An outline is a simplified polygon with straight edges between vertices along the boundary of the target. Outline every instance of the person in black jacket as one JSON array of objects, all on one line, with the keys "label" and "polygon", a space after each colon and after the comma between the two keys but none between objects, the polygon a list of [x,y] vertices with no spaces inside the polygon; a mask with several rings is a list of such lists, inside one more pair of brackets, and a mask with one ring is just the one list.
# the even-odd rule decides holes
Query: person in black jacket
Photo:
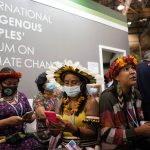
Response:
[{"label": "person in black jacket", "polygon": [[145,120],[150,120],[150,89],[149,91],[150,87],[150,49],[148,52],[147,50],[144,56],[144,60],[137,65],[137,85],[139,90],[142,97],[142,108]]}]

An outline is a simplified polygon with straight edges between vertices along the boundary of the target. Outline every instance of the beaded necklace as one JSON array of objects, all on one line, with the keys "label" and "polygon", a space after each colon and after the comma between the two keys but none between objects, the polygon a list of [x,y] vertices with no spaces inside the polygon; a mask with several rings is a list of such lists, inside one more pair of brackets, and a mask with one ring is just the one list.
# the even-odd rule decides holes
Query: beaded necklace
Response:
[{"label": "beaded necklace", "polygon": [[63,98],[63,102],[62,102],[64,106],[63,110],[68,112],[68,113],[72,115],[73,114],[77,112],[79,107],[84,99],[86,99],[82,96],[80,96],[76,101],[75,105],[74,103],[74,108],[70,107],[69,104],[70,101],[68,97],[67,98]]}]

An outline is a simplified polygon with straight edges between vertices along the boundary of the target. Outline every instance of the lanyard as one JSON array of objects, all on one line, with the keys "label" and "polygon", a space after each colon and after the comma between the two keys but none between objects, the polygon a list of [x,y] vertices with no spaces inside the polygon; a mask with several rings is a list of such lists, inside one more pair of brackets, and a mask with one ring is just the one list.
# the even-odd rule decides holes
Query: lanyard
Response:
[{"label": "lanyard", "polygon": [[50,99],[50,102],[53,107],[54,107],[55,103],[54,101]]},{"label": "lanyard", "polygon": [[51,98],[49,98],[50,102],[51,106],[52,105],[54,111],[56,107],[56,104],[54,100],[51,100]]},{"label": "lanyard", "polygon": [[16,108],[13,104],[8,103],[15,111],[18,117],[19,116],[22,116],[23,112],[23,107],[21,103],[19,103],[21,110],[21,111],[20,115],[19,114],[18,110]]},{"label": "lanyard", "polygon": [[138,123],[136,115],[134,106],[133,105],[131,101],[132,106],[133,114],[134,112],[135,120],[129,111],[128,112],[128,108],[127,111],[131,119],[134,123],[136,126],[137,127],[139,127],[139,123]]},{"label": "lanyard", "polygon": [[75,125],[75,117],[74,112],[71,116],[70,114],[70,118],[72,125]]},{"label": "lanyard", "polygon": [[[23,114],[23,107],[21,103],[19,103],[21,111],[20,115],[19,114],[18,110],[16,108],[12,103],[11,105],[8,101],[7,104],[11,106],[15,111],[17,115],[17,116],[22,116]],[[18,103],[18,93],[15,99]]]}]

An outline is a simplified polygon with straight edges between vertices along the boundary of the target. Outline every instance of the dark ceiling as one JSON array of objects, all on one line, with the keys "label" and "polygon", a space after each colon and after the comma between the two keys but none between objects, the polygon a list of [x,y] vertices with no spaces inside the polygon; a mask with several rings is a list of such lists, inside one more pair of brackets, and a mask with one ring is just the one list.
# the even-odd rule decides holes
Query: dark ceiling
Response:
[{"label": "dark ceiling", "polygon": [[[134,51],[138,49],[142,49],[140,50],[143,51],[150,49],[150,0],[92,0],[99,3],[114,10],[119,12],[127,16],[127,21],[131,23],[129,26],[128,24],[129,36],[133,35],[138,37],[138,42],[139,42],[137,46],[132,46],[129,39],[130,50]],[[117,8],[117,7],[120,3],[121,4],[125,6],[125,7],[122,11],[118,11]]]}]

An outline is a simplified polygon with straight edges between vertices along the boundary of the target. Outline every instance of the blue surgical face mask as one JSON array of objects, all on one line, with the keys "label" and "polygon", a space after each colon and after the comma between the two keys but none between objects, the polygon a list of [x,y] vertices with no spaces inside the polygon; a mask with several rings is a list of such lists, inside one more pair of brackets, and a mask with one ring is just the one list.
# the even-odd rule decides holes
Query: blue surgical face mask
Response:
[{"label": "blue surgical face mask", "polygon": [[99,89],[92,87],[94,88],[90,88],[88,91],[90,95],[94,95],[97,94],[98,90]]},{"label": "blue surgical face mask", "polygon": [[45,88],[46,90],[51,92],[52,91],[55,89],[56,89],[56,85],[52,83],[48,82],[50,83],[46,83],[46,87]]},{"label": "blue surgical face mask", "polygon": [[70,86],[72,87],[68,86],[64,86],[64,92],[66,92],[66,94],[70,97],[76,97],[80,92],[80,85],[76,85],[78,86]]}]

